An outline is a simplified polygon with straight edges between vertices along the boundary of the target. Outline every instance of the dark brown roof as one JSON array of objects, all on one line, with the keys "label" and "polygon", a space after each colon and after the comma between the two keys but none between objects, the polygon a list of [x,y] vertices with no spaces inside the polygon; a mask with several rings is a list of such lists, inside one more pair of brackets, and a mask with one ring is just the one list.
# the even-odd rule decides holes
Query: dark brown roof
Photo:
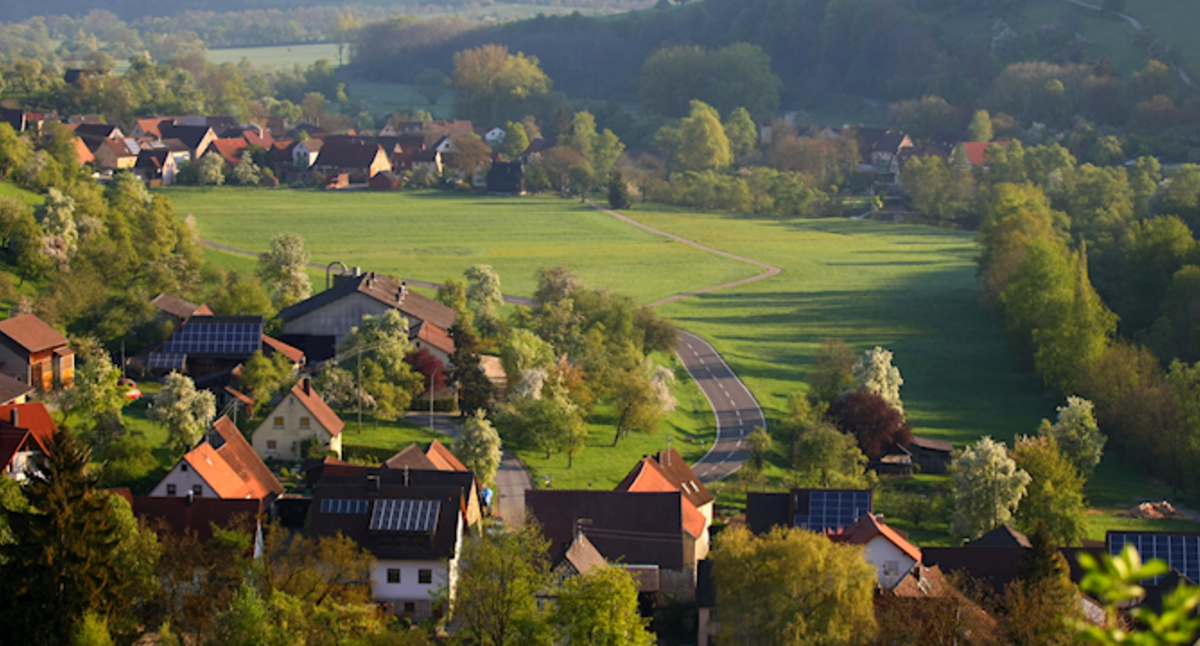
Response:
[{"label": "dark brown roof", "polygon": [[934,451],[938,451],[950,453],[954,451],[953,445],[949,441],[916,436],[914,435],[909,446],[915,446],[922,449]]},{"label": "dark brown roof", "polygon": [[922,550],[922,562],[927,566],[939,566],[943,572],[961,572],[990,586],[998,594],[1002,594],[1009,583],[1016,579],[1021,559],[1025,552],[1024,548],[1000,547],[927,547]]},{"label": "dark brown roof", "polygon": [[66,338],[36,316],[31,314],[16,316],[0,322],[0,332],[29,352],[37,352],[51,349],[67,344]]},{"label": "dark brown roof", "polygon": [[775,527],[787,527],[792,525],[791,510],[791,493],[775,493],[747,492],[746,515],[747,524],[751,532],[755,534],[765,534]]},{"label": "dark brown roof", "polygon": [[178,125],[170,123],[161,123],[159,129],[162,139],[178,139],[186,145],[189,150],[196,149],[211,130],[210,126],[187,125]]},{"label": "dark brown roof", "polygon": [[580,533],[562,555],[561,560],[569,563],[579,575],[585,575],[594,569],[607,567],[607,563],[602,555],[588,539],[585,534]]},{"label": "dark brown roof", "polygon": [[191,317],[197,310],[199,306],[181,298],[165,293],[161,293],[150,302],[159,309],[181,320],[185,321]]},{"label": "dark brown roof", "polygon": [[373,142],[369,143],[362,141],[337,141],[326,139],[313,166],[332,168],[367,168],[373,164],[377,156],[383,152],[382,147]]},{"label": "dark brown roof", "polygon": [[636,493],[612,491],[531,490],[526,492],[526,506],[541,525],[544,535],[551,541],[550,552],[552,561],[557,562],[573,541],[578,519],[591,519],[586,531],[590,541],[607,559],[632,564],[653,564],[665,569],[681,570],[684,563],[684,533],[681,512],[682,493],[677,492],[655,493]]},{"label": "dark brown roof", "polygon": [[[387,277],[373,272],[366,272],[359,276],[345,277],[331,288],[313,296],[281,311],[278,315],[280,319],[286,322],[296,319],[308,313],[356,292],[364,294],[399,310],[410,317],[429,322],[447,331],[454,324],[457,314],[453,309],[404,287]],[[410,324],[415,325],[415,321],[410,320]]]},{"label": "dark brown roof", "polygon": [[13,378],[7,375],[0,374],[0,405],[5,405],[22,396],[34,392],[35,388],[30,385]]},{"label": "dark brown roof", "polygon": [[133,501],[133,514],[146,519],[151,528],[155,528],[159,520],[163,521],[170,532],[179,535],[193,531],[201,541],[207,541],[213,534],[212,525],[227,527],[234,521],[240,521],[253,530],[253,521],[263,510],[262,500],[206,498],[134,496]]},{"label": "dark brown roof", "polygon": [[424,341],[430,345],[448,354],[453,354],[455,350],[455,346],[453,340],[449,335],[447,331],[427,321],[422,321],[410,329],[410,339],[419,339]]},{"label": "dark brown roof", "polygon": [[438,470],[438,468],[426,455],[415,442],[409,446],[390,457],[384,464],[388,469],[402,469],[406,467],[415,470]]},{"label": "dark brown roof", "polygon": [[86,136],[110,138],[119,133],[119,128],[115,125],[109,124],[87,123],[76,124],[74,129],[77,135],[81,136]]},{"label": "dark brown roof", "polygon": [[966,544],[970,547],[976,548],[991,547],[1006,547],[1029,548],[1033,546],[1027,536],[1007,525],[1002,525]]}]

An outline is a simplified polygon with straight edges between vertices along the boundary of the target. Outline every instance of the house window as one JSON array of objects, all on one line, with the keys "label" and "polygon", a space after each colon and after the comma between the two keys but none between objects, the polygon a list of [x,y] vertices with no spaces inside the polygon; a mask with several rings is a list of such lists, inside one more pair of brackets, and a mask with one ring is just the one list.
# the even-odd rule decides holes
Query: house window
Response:
[{"label": "house window", "polygon": [[418,572],[418,582],[421,584],[432,584],[432,571],[429,569],[420,569]]},{"label": "house window", "polygon": [[387,583],[392,584],[399,584],[401,581],[401,570],[398,568],[388,568],[387,571]]},{"label": "house window", "polygon": [[188,471],[188,467],[187,463],[181,463],[180,468],[181,472],[185,472]]},{"label": "house window", "polygon": [[404,602],[403,607],[403,611],[406,613],[415,613],[415,602]]},{"label": "house window", "polygon": [[267,440],[267,452],[271,453],[275,453],[277,450],[277,440]]},{"label": "house window", "polygon": [[193,485],[192,489],[192,493],[196,496],[202,496],[202,485],[196,484],[198,485]]},{"label": "house window", "polygon": [[300,429],[310,429],[310,417],[300,417]]},{"label": "house window", "polygon": [[175,484],[168,484],[166,488],[166,492],[168,496],[175,496],[177,490]]},{"label": "house window", "polygon": [[275,416],[273,422],[275,428],[284,428],[284,418],[281,416]]}]

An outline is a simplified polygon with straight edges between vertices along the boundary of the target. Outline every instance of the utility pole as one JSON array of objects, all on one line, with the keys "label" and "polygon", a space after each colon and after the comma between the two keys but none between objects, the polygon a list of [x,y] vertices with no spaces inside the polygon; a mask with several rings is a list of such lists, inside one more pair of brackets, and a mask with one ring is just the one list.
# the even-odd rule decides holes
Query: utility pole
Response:
[{"label": "utility pole", "polygon": [[357,407],[357,421],[358,427],[357,432],[361,436],[362,426],[362,347],[361,344],[357,347],[357,387],[356,391]]},{"label": "utility pole", "polygon": [[434,430],[434,395],[433,391],[434,383],[434,375],[432,369],[429,380],[429,428]]}]

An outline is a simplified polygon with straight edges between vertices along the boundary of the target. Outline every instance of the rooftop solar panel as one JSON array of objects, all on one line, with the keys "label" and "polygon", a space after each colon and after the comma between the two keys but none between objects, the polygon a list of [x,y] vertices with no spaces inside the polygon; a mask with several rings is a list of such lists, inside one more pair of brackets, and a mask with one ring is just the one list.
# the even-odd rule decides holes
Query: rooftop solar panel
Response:
[{"label": "rooftop solar panel", "polygon": [[[1126,544],[1132,544],[1138,551],[1143,562],[1153,559],[1160,559],[1166,562],[1171,568],[1180,572],[1193,581],[1200,581],[1200,535],[1193,534],[1150,533],[1111,531],[1107,534],[1108,551],[1112,555],[1118,555]],[[1150,583],[1157,584],[1162,577],[1157,577]]]},{"label": "rooftop solar panel", "polygon": [[429,500],[408,500],[382,499],[376,501],[369,527],[370,530],[391,531],[432,532],[435,528],[441,501]]},{"label": "rooftop solar panel", "polygon": [[321,513],[332,514],[362,514],[364,515],[368,513],[368,501],[364,499],[322,499],[320,509]]},{"label": "rooftop solar panel", "polygon": [[870,491],[810,491],[809,496],[808,514],[795,514],[794,519],[794,526],[820,532],[848,527],[853,524],[862,516],[872,512]]},{"label": "rooftop solar panel", "polygon": [[172,369],[181,370],[185,368],[186,364],[187,355],[182,353],[174,353],[158,352],[149,354],[147,363],[147,367],[157,369]]},{"label": "rooftop solar panel", "polygon": [[214,322],[193,320],[183,325],[164,345],[162,349],[163,353],[178,353],[212,355],[249,355],[261,348],[262,322]]}]

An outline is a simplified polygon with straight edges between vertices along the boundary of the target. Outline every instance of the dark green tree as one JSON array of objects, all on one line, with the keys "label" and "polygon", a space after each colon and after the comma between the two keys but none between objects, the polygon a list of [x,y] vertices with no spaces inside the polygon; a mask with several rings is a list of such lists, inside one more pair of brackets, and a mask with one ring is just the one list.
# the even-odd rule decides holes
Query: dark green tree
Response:
[{"label": "dark green tree", "polygon": [[609,181],[608,192],[608,200],[611,208],[621,210],[627,209],[632,206],[632,202],[627,181],[621,171],[615,171]]},{"label": "dark green tree", "polygon": [[460,411],[491,410],[495,387],[483,370],[480,364],[480,354],[478,340],[468,321],[460,319],[448,330],[455,344],[455,350],[450,359],[449,383],[458,387],[460,396]]}]

